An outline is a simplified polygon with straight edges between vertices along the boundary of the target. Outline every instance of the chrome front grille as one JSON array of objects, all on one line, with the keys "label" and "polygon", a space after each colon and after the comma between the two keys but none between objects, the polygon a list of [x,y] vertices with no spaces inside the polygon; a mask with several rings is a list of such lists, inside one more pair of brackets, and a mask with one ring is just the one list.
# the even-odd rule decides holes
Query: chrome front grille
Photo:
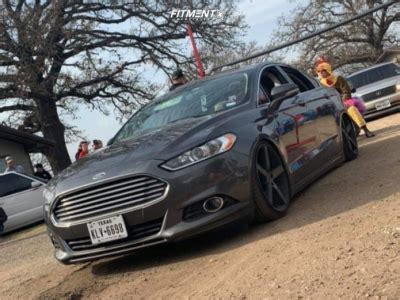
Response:
[{"label": "chrome front grille", "polygon": [[147,176],[132,176],[99,183],[80,190],[65,194],[56,199],[56,203],[53,209],[53,215],[56,221],[61,222],[71,222],[105,214],[110,212],[117,211],[130,207],[134,207],[140,205],[159,199],[166,193],[167,184],[159,179]]},{"label": "chrome front grille", "polygon": [[371,101],[378,98],[392,94],[396,92],[396,86],[394,85],[369,93],[364,95],[362,98],[365,102]]}]

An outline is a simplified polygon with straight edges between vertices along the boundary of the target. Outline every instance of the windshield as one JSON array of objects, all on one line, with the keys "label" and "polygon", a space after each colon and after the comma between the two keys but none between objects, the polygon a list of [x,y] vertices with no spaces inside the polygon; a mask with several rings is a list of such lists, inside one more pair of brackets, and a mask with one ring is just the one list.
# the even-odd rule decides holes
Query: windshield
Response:
[{"label": "windshield", "polygon": [[379,81],[388,78],[396,76],[400,76],[400,67],[395,64],[388,64],[375,68],[371,69],[367,71],[348,77],[348,81],[349,80],[353,88],[357,89],[360,87]]},{"label": "windshield", "polygon": [[240,72],[227,75],[212,80],[204,81],[199,81],[195,84],[184,87],[166,95],[141,109],[129,119],[117,134],[113,142],[117,142],[130,139],[145,131],[149,131],[161,128],[170,123],[185,119],[211,115],[221,111],[231,109],[248,101],[249,97],[249,78],[250,74],[247,72]]}]

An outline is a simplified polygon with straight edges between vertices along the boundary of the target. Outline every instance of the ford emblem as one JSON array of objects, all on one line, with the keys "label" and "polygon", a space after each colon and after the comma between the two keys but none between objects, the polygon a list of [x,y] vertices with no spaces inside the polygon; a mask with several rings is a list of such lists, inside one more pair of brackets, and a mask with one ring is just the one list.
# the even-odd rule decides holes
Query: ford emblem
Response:
[{"label": "ford emblem", "polygon": [[105,172],[100,172],[102,173],[95,174],[92,178],[92,180],[98,180],[104,177],[106,174]]}]

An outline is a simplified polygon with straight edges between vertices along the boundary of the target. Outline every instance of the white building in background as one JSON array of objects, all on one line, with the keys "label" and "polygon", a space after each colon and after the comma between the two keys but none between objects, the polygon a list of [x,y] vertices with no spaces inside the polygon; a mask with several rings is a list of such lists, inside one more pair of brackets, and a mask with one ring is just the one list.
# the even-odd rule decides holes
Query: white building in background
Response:
[{"label": "white building in background", "polygon": [[0,173],[4,172],[5,168],[5,162],[4,160],[6,156],[12,156],[16,164],[23,166],[27,173],[33,174],[33,168],[29,153],[30,154],[43,152],[42,151],[47,148],[51,148],[55,146],[55,143],[53,141],[31,134],[26,133],[6,126],[0,125]]}]

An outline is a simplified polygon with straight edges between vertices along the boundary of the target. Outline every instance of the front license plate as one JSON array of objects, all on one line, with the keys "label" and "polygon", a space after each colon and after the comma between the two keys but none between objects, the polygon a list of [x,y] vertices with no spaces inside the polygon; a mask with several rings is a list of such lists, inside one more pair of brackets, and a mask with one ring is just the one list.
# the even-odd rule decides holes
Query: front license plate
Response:
[{"label": "front license plate", "polygon": [[387,108],[391,106],[391,104],[389,100],[383,100],[385,101],[381,101],[375,104],[375,106],[377,110],[381,110]]},{"label": "front license plate", "polygon": [[88,223],[87,222],[87,226],[89,231],[92,244],[96,244],[108,242],[115,240],[126,238],[128,236],[125,224],[123,219],[121,215],[119,215]]}]

